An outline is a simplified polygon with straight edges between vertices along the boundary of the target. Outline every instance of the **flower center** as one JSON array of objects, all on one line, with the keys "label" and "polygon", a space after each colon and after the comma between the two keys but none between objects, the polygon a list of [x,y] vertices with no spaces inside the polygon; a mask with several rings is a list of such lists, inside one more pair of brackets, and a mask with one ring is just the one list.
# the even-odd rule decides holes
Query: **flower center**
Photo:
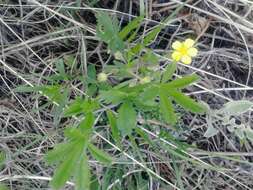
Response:
[{"label": "flower center", "polygon": [[188,48],[183,45],[179,50],[179,52],[183,55],[187,55],[188,49]]}]

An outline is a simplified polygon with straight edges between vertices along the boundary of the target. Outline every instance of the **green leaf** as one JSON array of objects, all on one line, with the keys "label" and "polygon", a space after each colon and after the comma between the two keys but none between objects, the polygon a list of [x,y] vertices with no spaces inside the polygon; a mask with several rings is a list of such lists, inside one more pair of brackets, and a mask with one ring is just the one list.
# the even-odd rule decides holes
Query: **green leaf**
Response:
[{"label": "green leaf", "polygon": [[198,75],[194,74],[187,76],[173,80],[173,81],[166,84],[163,84],[164,88],[168,88],[166,89],[170,90],[170,88],[184,88],[190,85],[195,82],[199,79]]},{"label": "green leaf", "polygon": [[66,109],[64,112],[64,116],[67,117],[74,116],[72,115],[77,115],[83,113],[83,109],[82,106],[86,100],[84,100],[79,97],[77,98],[72,102],[71,103]]},{"label": "green leaf", "polygon": [[96,69],[94,64],[90,64],[89,66],[88,64],[87,72],[88,78],[95,80],[96,80]]},{"label": "green leaf", "polygon": [[59,125],[61,119],[64,115],[64,109],[68,103],[69,99],[69,96],[70,92],[68,88],[65,88],[61,94],[61,101],[60,101],[58,106],[56,106],[52,109],[52,113],[54,120],[53,118],[54,124],[55,126]]},{"label": "green leaf", "polygon": [[87,142],[87,139],[85,135],[85,134],[82,133],[80,129],[75,128],[71,127],[69,127],[65,129],[64,132],[64,136],[69,139],[72,140],[76,140],[81,141],[86,140]]},{"label": "green leaf", "polygon": [[246,112],[252,107],[253,107],[253,102],[246,100],[240,100],[238,101],[232,101],[225,104],[223,108],[219,111],[219,113],[229,115],[239,115]]},{"label": "green leaf", "polygon": [[138,16],[140,17],[137,17],[130,22],[129,22],[127,26],[126,26],[120,31],[119,36],[123,41],[127,36],[128,36],[131,31],[139,27],[141,22],[142,22],[143,18],[143,16]]},{"label": "green leaf", "polygon": [[82,106],[83,106],[83,110],[85,113],[92,112],[100,107],[99,104],[99,102],[98,101],[93,99],[90,99],[85,102],[84,103]]},{"label": "green leaf", "polygon": [[121,87],[120,86],[119,84],[117,87],[122,88],[120,90],[125,93],[126,93],[126,94],[128,97],[130,93],[137,93],[137,94],[142,91],[149,86],[151,85],[147,84],[136,84],[135,86],[131,87],[127,84]]},{"label": "green leaf", "polygon": [[140,103],[146,106],[155,106],[158,104],[155,101],[155,99],[158,95],[159,94],[159,90],[158,87],[154,86],[149,86],[151,87],[146,87],[143,92],[139,95],[138,99]]},{"label": "green leaf", "polygon": [[64,58],[64,62],[65,62],[67,66],[72,67],[73,67],[76,62],[75,55],[73,54],[69,55],[65,55]]},{"label": "green leaf", "polygon": [[85,119],[80,122],[79,127],[82,133],[83,133],[88,136],[89,136],[92,130],[93,124],[94,126],[95,118],[93,114],[94,113],[89,112],[88,114],[87,112]]},{"label": "green leaf", "polygon": [[2,151],[0,151],[0,171],[1,169],[5,163],[6,159],[6,154]]},{"label": "green leaf", "polygon": [[91,176],[90,171],[88,160],[86,155],[82,155],[78,164],[76,164],[75,181],[75,190],[89,190],[90,188],[90,180]]},{"label": "green leaf", "polygon": [[80,159],[81,154],[83,150],[83,143],[77,143],[72,149],[72,150],[68,152],[64,160],[59,166],[56,170],[54,174],[53,178],[51,182],[51,186],[55,189],[60,189],[64,186],[66,182],[73,174],[75,170],[78,159]]},{"label": "green leaf", "polygon": [[135,30],[130,36],[127,40],[127,41],[129,44],[134,40],[135,40],[139,30],[139,28]]},{"label": "green leaf", "polygon": [[127,55],[128,58],[126,59],[130,60],[134,57],[140,53],[143,48],[143,45],[139,43],[137,43],[137,44],[128,50]]},{"label": "green leaf", "polygon": [[104,101],[104,102],[108,104],[112,103],[113,104],[117,104],[123,101],[127,96],[127,94],[126,93],[119,90],[113,89],[112,90],[106,91],[100,91],[100,95],[99,98]]},{"label": "green leaf", "polygon": [[[122,170],[124,169],[121,167],[108,167],[103,175],[103,179],[101,181],[100,185],[100,189],[96,189],[99,190],[108,190],[108,188],[111,184],[111,182],[116,180],[119,179],[121,181],[123,178],[122,177],[124,174]],[[112,189],[113,190],[121,190],[121,188],[114,187],[116,188]]]},{"label": "green leaf", "polygon": [[107,12],[99,12],[96,14],[97,20],[97,34],[102,40],[107,41],[111,40],[113,36],[114,35],[118,33],[120,29],[117,23],[113,22],[112,17],[111,18]]},{"label": "green leaf", "polygon": [[153,42],[158,34],[161,30],[161,27],[159,26],[157,27],[150,32],[146,35],[145,36],[143,42],[144,45],[146,46]]},{"label": "green leaf", "polygon": [[97,20],[97,28],[96,33],[99,38],[103,41],[107,43],[110,50],[114,53],[118,51],[122,51],[124,48],[124,43],[119,36],[119,27],[116,19],[112,19],[112,17],[110,17],[108,13],[104,12],[100,12],[96,14]]},{"label": "green leaf", "polygon": [[204,137],[209,138],[215,136],[217,134],[218,134],[219,131],[215,128],[213,126],[209,126],[206,132],[204,133]]},{"label": "green leaf", "polygon": [[89,97],[94,97],[96,94],[98,90],[98,86],[95,84],[89,84],[88,86],[87,84],[86,93]]},{"label": "green leaf", "polygon": [[97,160],[105,164],[111,164],[113,160],[111,156],[105,152],[100,149],[99,149],[95,146],[93,144],[89,143],[88,146],[88,148],[92,156]]},{"label": "green leaf", "polygon": [[94,174],[91,178],[91,182],[90,187],[91,190],[103,190],[101,188],[100,181],[102,180],[98,179]]},{"label": "green leaf", "polygon": [[147,50],[147,52],[143,55],[142,59],[144,63],[149,64],[157,64],[159,60],[158,56],[151,50]]},{"label": "green leaf", "polygon": [[[163,90],[160,90],[160,95],[159,93],[160,99],[160,111],[163,116],[164,120],[168,123],[172,125],[172,126],[176,124],[177,120],[177,117],[174,110],[173,105],[171,101]],[[175,129],[174,126],[173,129]]]},{"label": "green leaf", "polygon": [[158,93],[158,89],[159,91],[158,87],[154,86],[150,86],[150,87],[145,88],[143,92],[140,94],[140,98],[144,101],[146,102],[147,101],[153,100],[157,97]]},{"label": "green leaf", "polygon": [[153,144],[152,140],[150,140],[150,139],[147,133],[146,133],[142,130],[140,128],[136,127],[135,129],[136,133],[140,135],[149,145],[154,146],[154,142]]},{"label": "green leaf", "polygon": [[162,83],[165,83],[171,79],[172,79],[173,75],[175,72],[177,68],[177,64],[176,62],[172,62],[172,63],[167,65],[165,69],[165,71],[162,75]]},{"label": "green leaf", "polygon": [[177,145],[178,149],[182,150],[187,151],[187,149],[192,148],[196,148],[192,145],[190,145],[184,142],[182,142],[182,140],[180,138],[176,137],[172,134],[167,132],[167,130],[163,130],[163,128],[160,132],[159,137],[164,139]]},{"label": "green leaf", "polygon": [[91,112],[98,108],[99,106],[98,102],[94,100],[86,100],[79,97],[77,97],[74,101],[70,103],[70,105],[66,109],[63,116],[68,117],[75,115],[77,115],[83,113]]},{"label": "green leaf", "polygon": [[48,152],[45,156],[45,160],[46,160],[48,164],[52,164],[60,161],[64,159],[67,154],[72,150],[76,143],[74,142],[70,142],[66,143],[63,143],[55,145],[54,149]]},{"label": "green leaf", "polygon": [[64,97],[61,91],[62,91],[61,86],[59,85],[44,85],[46,86],[42,86],[34,87],[35,90],[41,91],[43,95],[47,96],[50,100],[59,104],[63,101],[64,101]]},{"label": "green leaf", "polygon": [[206,112],[205,108],[206,107],[202,105],[194,101],[194,100],[180,92],[175,90],[169,90],[167,91],[166,91],[169,95],[170,96],[180,105],[186,109],[192,112],[197,113],[202,113]]},{"label": "green leaf", "polygon": [[131,103],[127,102],[124,102],[119,109],[119,111],[117,120],[117,124],[118,128],[123,136],[130,135],[132,131],[133,127],[134,129],[136,125],[136,113]]},{"label": "green leaf", "polygon": [[112,136],[116,143],[119,144],[120,140],[120,138],[119,131],[117,127],[116,118],[115,116],[111,110],[109,110],[105,113],[107,113],[107,118],[108,118],[112,133]]},{"label": "green leaf", "polygon": [[65,68],[63,59],[60,59],[56,61],[55,65],[58,72],[60,72],[57,74],[63,78],[61,79],[63,79],[67,80],[68,78],[68,77],[65,71]]}]

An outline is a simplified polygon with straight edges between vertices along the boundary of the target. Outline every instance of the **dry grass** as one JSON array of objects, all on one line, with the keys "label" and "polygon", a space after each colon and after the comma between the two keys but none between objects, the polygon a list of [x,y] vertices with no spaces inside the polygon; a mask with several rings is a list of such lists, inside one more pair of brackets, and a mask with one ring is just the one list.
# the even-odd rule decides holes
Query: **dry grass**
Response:
[{"label": "dry grass", "polygon": [[[53,169],[45,164],[43,156],[47,150],[63,140],[62,132],[66,125],[73,124],[75,120],[59,121],[55,119],[55,112],[56,106],[42,106],[45,99],[34,93],[18,93],[13,90],[21,84],[38,85],[45,83],[45,77],[52,75],[57,71],[53,63],[60,58],[73,54],[81,73],[85,74],[87,64],[96,64],[98,68],[110,62],[110,57],[107,56],[105,47],[95,36],[95,24],[94,11],[105,10],[118,17],[122,26],[139,12],[140,1],[107,0],[95,2],[91,7],[86,0],[80,8],[75,2],[61,1],[31,1],[0,1],[0,133],[0,147],[7,155],[7,161],[4,168],[0,172],[0,182],[6,185],[11,189],[49,189],[48,183],[52,178]],[[168,133],[168,131],[154,122],[151,115],[150,122],[147,127],[139,126],[141,130],[151,138],[155,145],[152,147],[140,140],[139,149],[141,158],[130,145],[128,140],[124,140],[125,153],[118,153],[119,148],[111,142],[109,130],[104,125],[96,126],[96,131],[93,138],[97,141],[98,146],[103,147],[112,153],[117,159],[113,168],[107,168],[90,159],[90,164],[98,178],[101,185],[106,183],[102,176],[110,176],[109,170],[114,171],[118,168],[122,174],[122,179],[112,175],[109,181],[108,190],[115,186],[119,189],[129,189],[128,185],[137,181],[145,189],[155,190],[176,189],[173,185],[181,189],[191,190],[218,189],[236,190],[253,189],[253,145],[251,141],[247,141],[242,145],[237,137],[228,131],[225,125],[219,122],[213,122],[214,126],[219,129],[218,135],[207,139],[204,134],[209,125],[206,118],[182,112],[183,118],[179,125],[184,131],[176,138],[193,146],[184,151],[191,158],[187,160],[173,156],[170,150],[178,145],[165,136],[161,137],[157,136],[158,132]],[[253,2],[245,0],[202,0],[196,1],[192,0],[185,3],[184,7],[159,35],[151,47],[159,55],[161,63],[168,64],[171,60],[163,55],[169,54],[172,41],[190,36],[198,39],[199,55],[190,66],[180,64],[178,76],[195,72],[201,76],[201,82],[190,88],[188,93],[205,102],[213,109],[219,109],[226,101],[246,99],[252,100],[253,80],[252,74],[253,32]],[[145,30],[149,30],[171,14],[182,2],[178,0],[148,0],[146,6],[146,19],[143,25]],[[74,96],[81,95],[84,91],[81,81],[74,81],[71,91]],[[236,119],[241,123],[252,127],[252,114],[250,110],[249,112]],[[73,189],[73,183],[69,182],[65,189]],[[154,176],[146,176],[145,170],[153,172]]]}]

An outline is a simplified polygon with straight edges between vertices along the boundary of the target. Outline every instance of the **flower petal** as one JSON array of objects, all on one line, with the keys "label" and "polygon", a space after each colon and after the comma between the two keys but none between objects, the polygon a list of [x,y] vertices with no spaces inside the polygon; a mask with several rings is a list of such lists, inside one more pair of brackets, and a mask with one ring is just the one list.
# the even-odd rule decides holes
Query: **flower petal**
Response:
[{"label": "flower petal", "polygon": [[178,61],[182,58],[182,54],[180,52],[176,51],[175,50],[172,54],[172,58],[174,61]]},{"label": "flower petal", "polygon": [[182,63],[186,64],[190,64],[192,61],[191,57],[189,56],[182,56],[181,60],[182,62]]},{"label": "flower petal", "polygon": [[173,49],[178,50],[182,47],[182,42],[176,41],[174,43],[173,41],[172,47]]},{"label": "flower petal", "polygon": [[187,55],[193,57],[195,57],[197,55],[198,51],[196,48],[189,48],[187,51]]},{"label": "flower petal", "polygon": [[186,39],[183,43],[186,48],[189,48],[193,47],[193,46],[195,42],[195,41],[189,38],[190,39]]}]

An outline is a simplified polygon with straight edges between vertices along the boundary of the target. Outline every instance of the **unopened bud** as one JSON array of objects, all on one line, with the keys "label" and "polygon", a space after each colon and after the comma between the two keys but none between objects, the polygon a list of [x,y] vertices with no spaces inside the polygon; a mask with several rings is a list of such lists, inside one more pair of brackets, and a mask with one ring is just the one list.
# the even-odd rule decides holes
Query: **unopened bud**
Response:
[{"label": "unopened bud", "polygon": [[100,82],[105,82],[106,81],[108,77],[107,78],[107,74],[106,74],[102,72],[103,73],[99,73],[97,77],[97,80]]},{"label": "unopened bud", "polygon": [[117,51],[114,55],[115,59],[119,60],[124,61],[124,58],[121,52],[119,51]]},{"label": "unopened bud", "polygon": [[151,78],[148,76],[145,77],[141,79],[140,78],[140,83],[143,84],[145,84],[151,82]]}]

